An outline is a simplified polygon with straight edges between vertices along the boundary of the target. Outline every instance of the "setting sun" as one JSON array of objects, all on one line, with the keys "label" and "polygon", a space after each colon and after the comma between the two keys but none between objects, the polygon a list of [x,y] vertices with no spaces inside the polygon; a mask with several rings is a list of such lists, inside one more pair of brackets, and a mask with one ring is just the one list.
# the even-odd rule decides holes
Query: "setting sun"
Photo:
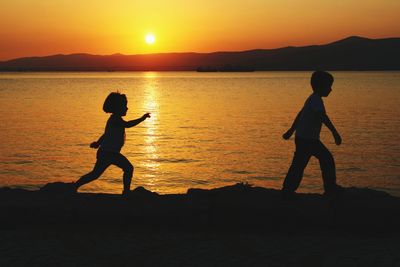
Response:
[{"label": "setting sun", "polygon": [[155,38],[154,34],[150,33],[145,36],[145,40],[147,44],[151,45],[155,43]]}]

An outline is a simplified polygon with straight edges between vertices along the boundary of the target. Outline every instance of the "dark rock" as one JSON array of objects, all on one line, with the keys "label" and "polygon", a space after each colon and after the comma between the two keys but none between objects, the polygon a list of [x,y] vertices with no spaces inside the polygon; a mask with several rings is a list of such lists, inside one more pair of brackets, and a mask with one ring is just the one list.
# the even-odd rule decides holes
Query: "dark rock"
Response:
[{"label": "dark rock", "polygon": [[4,216],[0,225],[24,226],[25,224],[34,225],[58,225],[63,227],[73,225],[93,225],[97,227],[113,225],[132,227],[161,227],[207,229],[214,228],[233,229],[244,229],[286,231],[296,229],[339,229],[349,231],[399,231],[400,219],[400,199],[383,192],[362,188],[348,188],[334,198],[325,197],[319,194],[297,194],[297,198],[292,201],[284,201],[279,190],[256,187],[243,183],[212,189],[189,189],[187,194],[175,194],[161,195],[141,187],[132,190],[127,197],[113,194],[83,193],[75,193],[71,196],[73,184],[63,183],[51,183],[44,186],[38,191],[32,191],[17,189],[0,189],[0,210]]},{"label": "dark rock", "polygon": [[74,184],[75,183],[52,182],[54,183],[49,183],[40,188],[40,191],[43,192],[57,194],[71,194],[76,193],[76,190]]},{"label": "dark rock", "polygon": [[159,195],[158,193],[150,191],[141,186],[140,186],[130,191],[129,197],[133,197],[146,198],[153,199],[158,197]]}]

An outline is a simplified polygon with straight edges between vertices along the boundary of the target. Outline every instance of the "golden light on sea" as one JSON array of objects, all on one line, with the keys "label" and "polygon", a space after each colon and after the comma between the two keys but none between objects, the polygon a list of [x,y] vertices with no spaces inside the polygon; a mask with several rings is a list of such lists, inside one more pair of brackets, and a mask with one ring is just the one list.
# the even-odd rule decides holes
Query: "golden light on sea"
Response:
[{"label": "golden light on sea", "polygon": [[157,177],[152,173],[156,172],[160,165],[157,161],[159,157],[157,146],[158,126],[158,108],[159,108],[157,100],[157,73],[149,72],[144,75],[148,79],[145,88],[145,97],[143,101],[143,108],[145,112],[151,113],[151,117],[146,122],[146,130],[144,142],[145,142],[144,151],[150,157],[144,165],[149,172],[149,173],[144,176],[147,178],[147,184],[151,186],[157,184]]}]

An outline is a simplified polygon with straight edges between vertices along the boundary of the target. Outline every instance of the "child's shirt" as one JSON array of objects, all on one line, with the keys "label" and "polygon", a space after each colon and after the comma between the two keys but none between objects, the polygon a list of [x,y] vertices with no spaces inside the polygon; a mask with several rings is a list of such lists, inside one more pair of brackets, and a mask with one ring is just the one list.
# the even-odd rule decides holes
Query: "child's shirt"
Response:
[{"label": "child's shirt", "polygon": [[323,101],[321,97],[313,92],[308,98],[305,102],[304,106],[302,109],[296,129],[296,137],[307,139],[320,139],[320,133],[322,125],[320,114],[325,113],[325,109]]},{"label": "child's shirt", "polygon": [[124,144],[125,138],[125,130],[124,123],[123,119],[119,116],[113,115],[111,115],[107,122],[103,139],[100,145],[100,149],[105,151],[116,152],[120,152],[121,149]]}]

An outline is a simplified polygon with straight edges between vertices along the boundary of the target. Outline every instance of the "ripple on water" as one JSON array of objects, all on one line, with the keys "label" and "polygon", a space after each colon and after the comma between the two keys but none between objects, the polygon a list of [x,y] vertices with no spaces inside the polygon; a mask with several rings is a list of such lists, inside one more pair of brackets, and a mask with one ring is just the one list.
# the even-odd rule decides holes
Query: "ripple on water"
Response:
[{"label": "ripple on water", "polygon": [[19,165],[30,164],[34,163],[34,161],[24,160],[19,160],[15,161],[4,161],[0,162],[0,164],[16,165]]},{"label": "ripple on water", "polygon": [[15,161],[14,163],[19,165],[26,164],[31,164],[35,162],[33,161],[22,160],[20,161]]},{"label": "ripple on water", "polygon": [[276,181],[282,180],[282,178],[280,177],[264,176],[250,176],[249,178],[254,180],[265,181],[269,180]]},{"label": "ripple on water", "polygon": [[243,170],[228,170],[230,169],[223,171],[225,172],[235,174],[253,174],[254,172],[247,171]]},{"label": "ripple on water", "polygon": [[199,162],[199,160],[191,159],[182,159],[166,158],[155,158],[157,159],[152,159],[152,161],[160,163],[190,163]]},{"label": "ripple on water", "polygon": [[348,172],[364,172],[368,170],[357,167],[350,167],[348,168],[338,168],[337,171]]}]

